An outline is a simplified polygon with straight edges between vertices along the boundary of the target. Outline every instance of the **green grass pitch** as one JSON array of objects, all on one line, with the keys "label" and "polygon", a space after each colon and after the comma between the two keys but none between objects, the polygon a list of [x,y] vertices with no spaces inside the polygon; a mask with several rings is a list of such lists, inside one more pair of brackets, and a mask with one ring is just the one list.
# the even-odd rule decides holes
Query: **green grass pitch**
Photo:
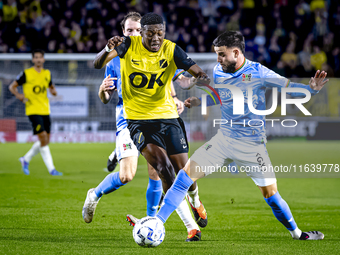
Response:
[{"label": "green grass pitch", "polygon": [[[340,250],[340,178],[340,173],[336,173],[321,175],[317,178],[300,178],[310,176],[280,175],[278,185],[281,196],[287,201],[299,226],[303,231],[318,230],[325,234],[325,241],[294,241],[287,230],[277,221],[255,185],[250,178],[230,178],[231,174],[199,180],[199,194],[208,212],[209,222],[208,226],[202,230],[202,242],[186,243],[186,229],[175,212],[165,224],[166,234],[164,242],[158,248],[148,249],[139,247],[132,238],[132,229],[125,220],[125,215],[129,213],[142,218],[146,213],[146,204],[145,193],[148,181],[145,159],[140,157],[139,166],[135,179],[129,184],[117,191],[102,198],[98,205],[93,222],[89,224],[84,223],[81,213],[87,190],[97,185],[107,174],[102,170],[106,165],[107,158],[114,146],[113,144],[50,144],[51,150],[57,170],[65,174],[61,177],[52,177],[48,173],[39,154],[31,161],[30,168],[31,173],[28,177],[22,173],[18,159],[30,148],[31,144],[11,144],[0,144],[0,254],[130,254],[134,253],[167,254],[338,254]],[[304,164],[321,164],[340,163],[340,143],[335,141],[326,142],[290,141],[270,141],[267,146],[273,165]],[[191,152],[196,148],[192,145]]]}]

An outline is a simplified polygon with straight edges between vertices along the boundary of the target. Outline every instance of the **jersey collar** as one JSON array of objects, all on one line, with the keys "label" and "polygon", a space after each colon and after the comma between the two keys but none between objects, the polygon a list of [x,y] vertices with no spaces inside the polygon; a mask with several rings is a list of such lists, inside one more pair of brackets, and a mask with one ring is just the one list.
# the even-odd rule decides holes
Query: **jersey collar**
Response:
[{"label": "jersey collar", "polygon": [[233,72],[234,74],[239,71],[245,66],[246,62],[246,58],[244,56],[244,60],[241,66],[239,67]]}]

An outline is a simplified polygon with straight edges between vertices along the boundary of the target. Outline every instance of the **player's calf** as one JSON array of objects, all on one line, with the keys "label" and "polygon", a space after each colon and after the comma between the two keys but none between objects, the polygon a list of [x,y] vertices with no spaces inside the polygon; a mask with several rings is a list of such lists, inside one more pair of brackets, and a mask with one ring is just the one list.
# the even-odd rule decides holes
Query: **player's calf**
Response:
[{"label": "player's calf", "polygon": [[324,239],[324,234],[318,231],[303,232],[298,228],[296,223],[293,217],[289,207],[285,200],[283,200],[278,191],[275,194],[268,198],[264,198],[265,200],[272,209],[274,215],[290,232],[293,238],[293,239],[300,240],[320,240]]}]

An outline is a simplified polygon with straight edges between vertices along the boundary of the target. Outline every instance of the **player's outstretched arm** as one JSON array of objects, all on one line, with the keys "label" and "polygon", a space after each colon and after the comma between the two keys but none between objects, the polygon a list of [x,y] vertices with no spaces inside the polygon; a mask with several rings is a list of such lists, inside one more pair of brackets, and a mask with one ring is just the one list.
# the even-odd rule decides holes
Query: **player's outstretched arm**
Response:
[{"label": "player's outstretched arm", "polygon": [[194,85],[189,81],[192,79],[181,74],[177,78],[174,82],[183,89],[186,90],[187,90],[191,89]]},{"label": "player's outstretched arm", "polygon": [[49,85],[49,89],[50,93],[54,96],[57,96],[57,92],[54,84],[53,83],[50,87]]},{"label": "player's outstretched arm", "polygon": [[[325,80],[327,73],[324,71],[322,71],[318,70],[313,78],[312,76],[309,82],[309,86],[301,83],[290,82],[289,85],[290,88],[301,88],[308,89],[312,96],[317,94],[329,80],[330,79]],[[293,97],[305,97],[305,93],[295,92],[290,92],[286,93]]]},{"label": "player's outstretched arm", "polygon": [[187,71],[188,72],[193,76],[196,78],[206,79],[207,82],[210,83],[210,79],[206,73],[196,64],[192,65]]},{"label": "player's outstretched arm", "polygon": [[195,77],[190,78],[189,83],[190,84],[189,87],[190,88],[196,85],[196,86],[200,86],[209,85],[211,80],[210,79],[208,75],[196,64],[192,66],[186,71],[188,72]]},{"label": "player's outstretched arm", "polygon": [[10,85],[9,88],[10,92],[18,99],[22,102],[25,103],[28,101],[27,97],[26,99],[24,94],[19,93],[17,88],[19,85],[17,81],[13,81]]},{"label": "player's outstretched arm", "polygon": [[123,38],[119,36],[115,36],[109,39],[107,44],[103,50],[97,54],[93,63],[95,68],[98,69],[100,69],[104,67],[107,63],[118,55],[117,51],[114,48],[118,46],[123,42]]},{"label": "player's outstretched arm", "polygon": [[184,90],[188,90],[192,88],[193,86],[198,85],[196,86],[201,86],[205,85],[210,81],[205,78],[197,78],[193,77],[189,78],[190,77],[185,77],[184,75],[180,75],[176,80],[175,82]]},{"label": "player's outstretched arm", "polygon": [[330,79],[325,80],[326,76],[327,76],[327,72],[323,71],[317,70],[314,77],[311,77],[310,82],[309,80],[309,85],[311,89],[315,90],[320,91],[323,87],[329,80]]},{"label": "player's outstretched arm", "polygon": [[114,90],[116,90],[116,89],[113,82],[115,80],[117,80],[117,78],[111,78],[111,77],[110,73],[102,82],[101,86],[100,84],[98,95],[101,100],[104,104],[107,104],[110,100],[113,94]]}]

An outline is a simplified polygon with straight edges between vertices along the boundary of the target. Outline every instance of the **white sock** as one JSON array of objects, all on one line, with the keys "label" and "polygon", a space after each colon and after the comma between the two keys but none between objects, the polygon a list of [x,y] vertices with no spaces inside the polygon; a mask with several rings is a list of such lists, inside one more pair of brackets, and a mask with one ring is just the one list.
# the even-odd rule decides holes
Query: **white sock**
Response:
[{"label": "white sock", "polygon": [[189,191],[187,192],[189,196],[189,201],[195,208],[199,208],[200,206],[200,202],[198,194],[198,185],[194,191]]},{"label": "white sock", "polygon": [[293,238],[295,239],[299,239],[301,237],[302,231],[297,227],[295,230],[291,231],[290,232]]},{"label": "white sock", "polygon": [[181,203],[176,210],[177,213],[183,222],[186,227],[188,232],[194,229],[200,230],[199,229],[199,227],[192,217],[189,207],[185,198]]},{"label": "white sock", "polygon": [[94,189],[91,193],[90,191],[90,196],[91,200],[98,201],[101,199],[97,197],[94,191]]},{"label": "white sock", "polygon": [[24,159],[26,162],[30,162],[32,158],[40,152],[40,142],[39,140],[35,142],[32,146],[30,150],[24,155]]},{"label": "white sock", "polygon": [[40,148],[40,152],[44,162],[49,172],[50,172],[54,169],[55,169],[53,162],[52,156],[51,155],[50,150],[48,145],[45,146],[41,147]]}]

